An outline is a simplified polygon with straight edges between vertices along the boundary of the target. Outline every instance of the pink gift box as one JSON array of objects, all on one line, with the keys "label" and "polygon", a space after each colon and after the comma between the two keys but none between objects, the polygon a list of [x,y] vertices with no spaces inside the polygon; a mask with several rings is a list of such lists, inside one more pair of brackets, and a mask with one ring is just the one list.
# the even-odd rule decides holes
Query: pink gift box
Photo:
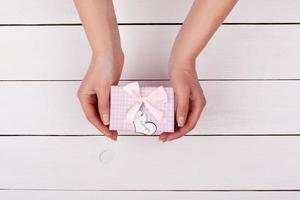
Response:
[{"label": "pink gift box", "polygon": [[[109,128],[110,130],[127,131],[136,131],[136,128],[133,122],[129,121],[127,117],[129,110],[136,104],[138,100],[127,92],[122,86],[111,86],[110,97],[110,121]],[[174,108],[174,93],[173,88],[169,87],[159,87],[166,95],[165,97],[166,101],[162,103],[153,102],[149,102],[154,108],[160,111],[162,117],[158,120],[151,109],[144,104],[146,103],[142,103],[139,110],[146,114],[147,122],[153,122],[156,126],[156,132],[174,132],[174,117],[175,113]],[[139,87],[140,94],[139,95],[143,98],[147,98],[152,92],[152,95],[156,89],[157,92],[158,88],[156,87]],[[131,84],[136,86],[139,84],[136,82]]]}]

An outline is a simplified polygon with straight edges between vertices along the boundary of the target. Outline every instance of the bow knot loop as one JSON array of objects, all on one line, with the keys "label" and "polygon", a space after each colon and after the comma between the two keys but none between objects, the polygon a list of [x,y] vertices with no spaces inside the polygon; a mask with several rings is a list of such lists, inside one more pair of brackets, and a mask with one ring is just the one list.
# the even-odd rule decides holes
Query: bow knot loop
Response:
[{"label": "bow knot loop", "polygon": [[157,121],[161,120],[163,116],[163,112],[157,108],[156,109],[155,105],[159,105],[167,102],[168,101],[168,97],[166,92],[162,86],[159,87],[152,91],[148,96],[144,97],[141,96],[140,86],[139,86],[138,82],[133,82],[123,87],[123,88],[129,95],[135,99],[135,102],[132,107],[128,110],[126,117],[130,122],[133,122],[137,113],[140,109],[141,106],[144,105],[154,117]]}]

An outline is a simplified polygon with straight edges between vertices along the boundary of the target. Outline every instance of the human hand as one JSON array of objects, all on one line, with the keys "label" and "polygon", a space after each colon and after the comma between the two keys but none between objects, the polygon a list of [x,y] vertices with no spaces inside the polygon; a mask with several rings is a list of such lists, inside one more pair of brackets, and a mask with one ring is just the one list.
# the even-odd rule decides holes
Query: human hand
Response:
[{"label": "human hand", "polygon": [[120,55],[93,56],[91,62],[90,66],[81,84],[77,94],[86,117],[90,123],[91,123],[102,133],[108,137],[113,140],[117,140],[118,135],[116,131],[110,131],[108,127],[109,123],[109,104],[110,86],[118,84],[121,74],[124,62],[124,56],[122,52]]},{"label": "human hand", "polygon": [[206,104],[206,100],[204,96],[203,92],[198,80],[197,75],[195,68],[195,62],[192,62],[192,64],[181,64],[177,63],[175,64],[171,64],[169,68],[169,76],[172,83],[177,100],[176,113],[176,118],[178,129],[173,133],[167,133],[165,132],[160,135],[159,139],[164,142],[173,140],[179,138],[183,136],[193,129],[196,125],[201,113],[204,108]]}]

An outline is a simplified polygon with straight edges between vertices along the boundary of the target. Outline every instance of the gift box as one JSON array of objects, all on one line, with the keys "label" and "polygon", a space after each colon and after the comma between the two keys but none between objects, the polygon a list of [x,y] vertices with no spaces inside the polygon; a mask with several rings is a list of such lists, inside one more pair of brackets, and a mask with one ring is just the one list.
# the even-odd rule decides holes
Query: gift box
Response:
[{"label": "gift box", "polygon": [[157,132],[174,132],[174,117],[175,113],[174,108],[174,93],[173,88],[169,87],[140,87],[138,82],[134,82],[124,86],[111,86],[110,97],[110,121],[109,128],[110,130],[127,131],[135,131],[136,133],[140,133],[148,135],[151,135]]}]

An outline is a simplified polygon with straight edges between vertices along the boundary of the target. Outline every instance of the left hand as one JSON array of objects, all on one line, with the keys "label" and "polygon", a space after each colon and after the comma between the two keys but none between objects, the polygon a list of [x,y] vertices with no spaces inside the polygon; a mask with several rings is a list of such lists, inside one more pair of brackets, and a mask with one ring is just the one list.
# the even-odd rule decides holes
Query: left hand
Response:
[{"label": "left hand", "polygon": [[174,64],[170,65],[169,70],[169,74],[174,90],[177,99],[176,112],[176,118],[178,129],[173,133],[167,133],[165,132],[160,135],[159,138],[162,142],[171,141],[178,138],[182,137],[190,131],[195,127],[203,109],[205,108],[206,102],[201,86],[200,86],[195,68],[195,62],[192,62],[192,64]]}]

